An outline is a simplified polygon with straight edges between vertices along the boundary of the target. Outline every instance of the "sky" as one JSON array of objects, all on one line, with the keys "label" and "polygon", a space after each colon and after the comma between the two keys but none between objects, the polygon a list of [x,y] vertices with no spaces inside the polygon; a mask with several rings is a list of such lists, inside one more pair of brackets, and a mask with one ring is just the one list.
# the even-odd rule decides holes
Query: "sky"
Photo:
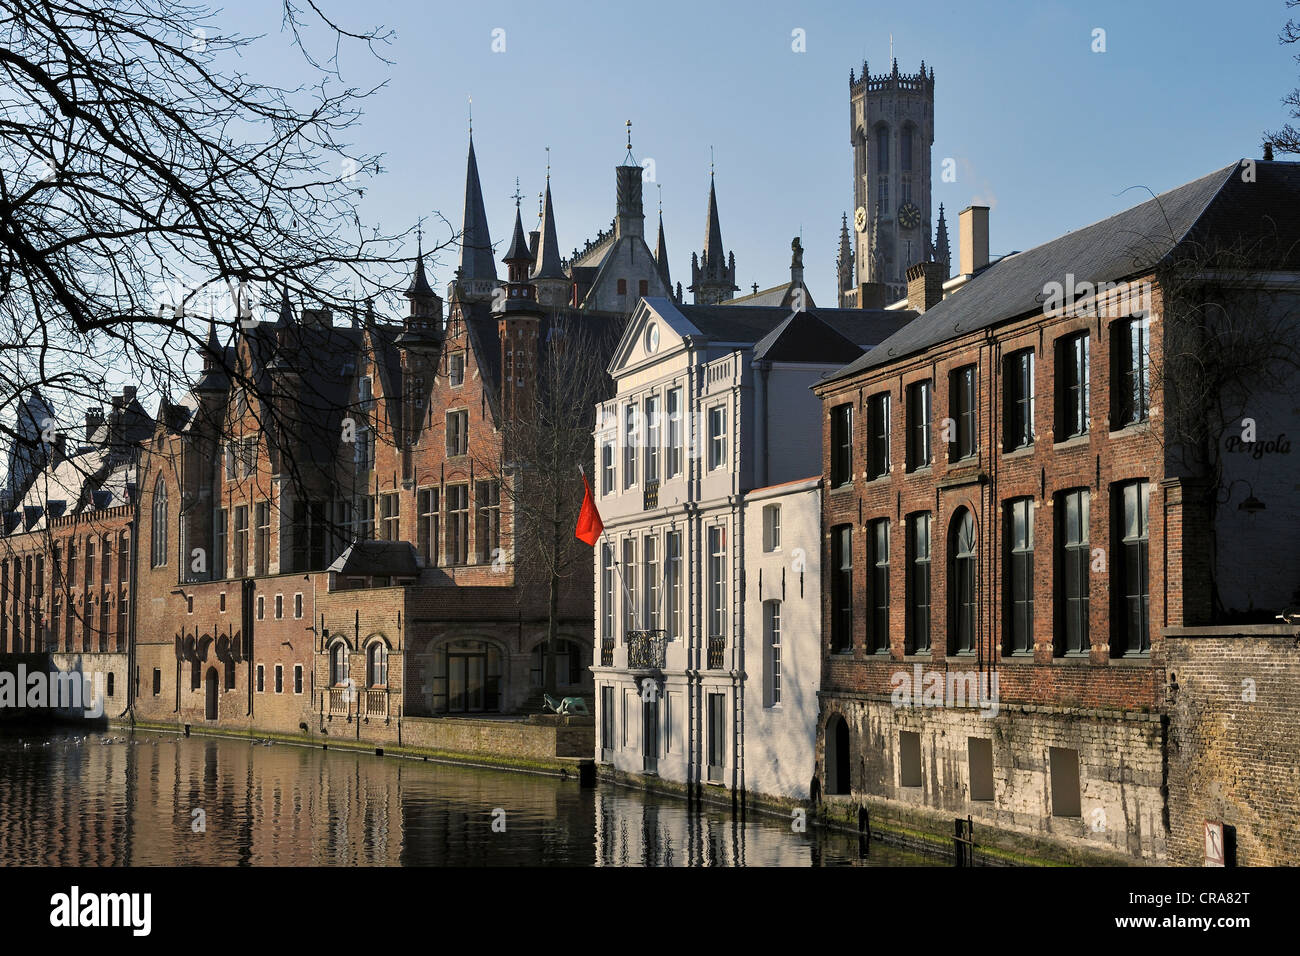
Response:
[{"label": "sky", "polygon": [[[609,225],[614,212],[614,167],[624,160],[627,119],[637,161],[653,160],[655,182],[646,186],[647,231],[651,244],[660,195],[674,281],[689,285],[690,254],[703,246],[711,154],[714,164],[724,246],[734,253],[741,290],[788,281],[791,237],[802,234],[807,281],[817,302],[833,303],[840,213],[853,213],[847,75],[868,60],[872,73],[888,72],[891,44],[901,72],[916,72],[922,60],[936,71],[933,208],[944,203],[956,242],[955,212],[977,201],[991,207],[991,253],[1025,250],[1247,156],[1261,156],[1262,133],[1288,119],[1281,99],[1297,82],[1296,51],[1277,40],[1289,12],[1283,0],[1106,2],[857,3],[429,3],[412,0],[322,1],[322,7],[346,27],[382,26],[395,32],[383,65],[357,47],[343,47],[342,78],[357,87],[386,80],[350,137],[359,150],[384,154],[382,174],[366,176],[362,216],[394,232],[441,213],[458,229],[463,205],[469,103],[491,234],[500,255],[510,239],[517,176],[527,229],[534,226],[549,153],[560,245],[566,254]],[[308,75],[281,35],[275,2],[240,0],[223,6],[213,23],[264,37],[245,51],[243,68],[258,79],[289,85]],[[451,278],[456,255],[444,252],[431,270],[439,289]],[[956,159],[957,182],[941,182],[943,159]],[[446,228],[428,225],[426,242],[446,237]],[[1105,52],[1094,52],[1095,30],[1104,30]],[[795,52],[795,30],[803,30],[805,52]]]}]

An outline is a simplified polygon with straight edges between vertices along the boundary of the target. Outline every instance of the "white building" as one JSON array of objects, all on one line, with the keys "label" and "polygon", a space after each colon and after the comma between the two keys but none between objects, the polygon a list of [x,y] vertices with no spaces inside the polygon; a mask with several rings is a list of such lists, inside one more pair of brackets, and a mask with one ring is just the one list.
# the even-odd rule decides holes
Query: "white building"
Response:
[{"label": "white building", "polygon": [[[595,665],[598,763],[606,776],[653,779],[697,792],[713,786],[736,797],[760,791],[793,799],[806,792],[812,774],[820,616],[817,481],[771,488],[821,473],[821,409],[809,386],[910,320],[914,313],[828,309],[793,313],[785,309],[682,305],[665,298],[646,298],[636,306],[610,366],[616,395],[597,410],[594,493],[606,530],[596,546],[595,616],[600,652]],[[788,506],[792,531],[802,539],[806,569],[802,583],[786,568],[786,593],[802,584],[802,598],[781,638],[794,641],[787,656],[799,669],[782,674],[788,695],[765,715],[762,605],[789,555],[762,551],[762,504]],[[767,734],[788,736],[785,740],[745,736],[750,718]],[[753,489],[754,519],[746,519],[746,497]],[[752,761],[771,762],[756,771]]]}]

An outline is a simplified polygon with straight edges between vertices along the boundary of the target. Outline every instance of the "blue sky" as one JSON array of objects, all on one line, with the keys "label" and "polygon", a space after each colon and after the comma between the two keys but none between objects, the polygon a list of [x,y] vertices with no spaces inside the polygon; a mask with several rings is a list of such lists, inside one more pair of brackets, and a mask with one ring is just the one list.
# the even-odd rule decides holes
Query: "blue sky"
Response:
[{"label": "blue sky", "polygon": [[[891,33],[901,72],[914,72],[922,59],[936,71],[934,198],[952,214],[976,200],[991,205],[991,249],[994,255],[1027,248],[1127,207],[1160,192],[1246,156],[1260,156],[1261,133],[1286,121],[1281,99],[1297,82],[1296,50],[1276,41],[1289,12],[1282,0],[1113,2],[857,3],[431,3],[379,0],[363,4],[322,1],[347,26],[381,24],[397,32],[384,68],[357,50],[344,50],[343,78],[358,85],[389,77],[351,138],[364,151],[385,153],[385,172],[368,180],[362,214],[394,231],[440,211],[458,227],[463,200],[467,96],[473,96],[475,142],[493,239],[503,251],[512,226],[515,177],[520,179],[527,228],[534,223],[549,147],[560,244],[566,253],[609,224],[614,210],[614,168],[624,157],[624,122],[632,119],[634,156],[655,160],[674,280],[689,284],[690,254],[703,244],[710,157],[713,146],[724,244],[736,256],[738,285],[766,287],[788,278],[790,237],[802,233],[808,282],[818,302],[833,303],[840,212],[852,212],[847,79],[866,58],[873,73],[888,71]],[[246,53],[244,66],[255,76],[289,84],[306,77],[286,51],[271,2],[229,3],[213,22],[267,37]],[[433,269],[439,288],[450,278],[455,256],[445,253]],[[943,158],[957,159],[958,182],[939,182]],[[647,185],[647,231],[652,231],[658,190]],[[1095,28],[1106,30],[1106,53],[1091,51]],[[794,29],[805,31],[807,52],[791,51]],[[492,52],[493,30],[504,29],[505,52]]]}]

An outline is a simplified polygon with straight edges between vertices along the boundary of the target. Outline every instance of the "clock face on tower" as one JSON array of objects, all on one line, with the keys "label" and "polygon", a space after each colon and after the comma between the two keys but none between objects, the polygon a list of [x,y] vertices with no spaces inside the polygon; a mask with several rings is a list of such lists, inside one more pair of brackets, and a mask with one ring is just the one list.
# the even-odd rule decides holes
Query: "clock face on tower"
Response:
[{"label": "clock face on tower", "polygon": [[918,207],[913,203],[909,201],[901,205],[898,210],[898,221],[903,228],[910,229],[916,228],[921,223],[921,213]]},{"label": "clock face on tower", "polygon": [[867,224],[867,218],[866,211],[864,207],[859,206],[856,210],[854,219],[856,231],[860,233],[865,232]]}]

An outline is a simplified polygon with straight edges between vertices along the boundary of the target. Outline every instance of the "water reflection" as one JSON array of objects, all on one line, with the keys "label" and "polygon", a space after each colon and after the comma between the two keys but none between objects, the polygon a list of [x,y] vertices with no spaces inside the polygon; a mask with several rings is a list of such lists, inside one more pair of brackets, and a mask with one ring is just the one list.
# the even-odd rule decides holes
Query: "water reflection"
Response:
[{"label": "water reflection", "polygon": [[85,865],[410,865],[723,866],[910,865],[935,862],[875,844],[864,857],[854,836],[820,831],[793,833],[788,820],[751,814],[742,821],[725,808],[691,807],[680,801],[607,786],[588,791],[553,778],[245,741],[128,733],[35,735],[11,730],[0,738],[0,864]]}]

